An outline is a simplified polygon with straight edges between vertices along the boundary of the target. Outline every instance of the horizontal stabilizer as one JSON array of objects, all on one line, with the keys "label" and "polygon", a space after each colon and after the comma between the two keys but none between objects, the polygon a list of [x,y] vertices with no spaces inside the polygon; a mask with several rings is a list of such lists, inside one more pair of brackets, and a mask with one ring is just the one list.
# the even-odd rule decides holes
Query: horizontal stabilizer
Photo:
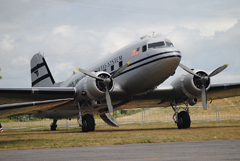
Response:
[{"label": "horizontal stabilizer", "polygon": [[113,116],[108,113],[107,113],[100,115],[100,116],[104,122],[111,126],[118,127],[119,127],[119,125],[117,121],[113,118]]}]

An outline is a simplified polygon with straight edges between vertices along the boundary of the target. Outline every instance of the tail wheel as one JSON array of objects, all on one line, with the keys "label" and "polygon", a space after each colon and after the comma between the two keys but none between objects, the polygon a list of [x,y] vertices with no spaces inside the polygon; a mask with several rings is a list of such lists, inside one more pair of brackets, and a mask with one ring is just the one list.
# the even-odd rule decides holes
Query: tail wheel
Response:
[{"label": "tail wheel", "polygon": [[85,132],[94,131],[95,129],[95,120],[93,116],[94,115],[87,114],[83,116],[82,121],[82,131]]},{"label": "tail wheel", "polygon": [[178,122],[177,123],[178,129],[185,129],[190,127],[191,122],[190,118],[189,113],[185,111],[180,111],[182,112],[178,113]]}]

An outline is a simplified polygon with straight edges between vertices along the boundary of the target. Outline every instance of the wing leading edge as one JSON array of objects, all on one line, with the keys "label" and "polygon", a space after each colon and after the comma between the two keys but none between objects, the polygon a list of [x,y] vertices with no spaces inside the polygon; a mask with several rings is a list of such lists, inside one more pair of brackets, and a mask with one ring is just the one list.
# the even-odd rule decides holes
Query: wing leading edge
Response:
[{"label": "wing leading edge", "polygon": [[53,108],[57,106],[62,105],[74,100],[74,96],[76,95],[76,92],[74,88],[56,87],[40,87],[38,88],[0,88],[0,117],[2,117],[21,114],[30,114],[39,111],[45,111]]},{"label": "wing leading edge", "polygon": [[[144,95],[134,96],[131,98],[126,98],[126,96],[124,101],[121,101],[124,103],[115,104],[114,108],[121,110],[121,109],[140,108],[163,107],[167,107],[174,103],[174,100],[180,97],[173,86],[169,85],[170,86],[161,86]],[[208,92],[208,100],[220,99],[225,98],[237,96],[240,96],[240,83],[230,83],[228,84],[212,84]],[[113,97],[114,102],[119,95],[119,97],[121,96],[113,91],[111,94]],[[201,98],[199,98],[199,101],[201,101]],[[185,96],[180,96],[183,97]]]},{"label": "wing leading edge", "polygon": [[62,99],[50,100],[44,101],[28,102],[12,104],[0,105],[0,117],[4,117],[9,116],[23,114],[29,114],[34,113],[40,111],[45,111],[53,108],[57,106],[62,105],[70,101],[75,100],[72,98],[64,98],[66,99]]},{"label": "wing leading edge", "polygon": [[211,86],[208,92],[208,100],[212,100],[217,99],[225,98],[237,96],[240,96],[240,83],[227,83],[223,84],[215,84],[211,85]]}]

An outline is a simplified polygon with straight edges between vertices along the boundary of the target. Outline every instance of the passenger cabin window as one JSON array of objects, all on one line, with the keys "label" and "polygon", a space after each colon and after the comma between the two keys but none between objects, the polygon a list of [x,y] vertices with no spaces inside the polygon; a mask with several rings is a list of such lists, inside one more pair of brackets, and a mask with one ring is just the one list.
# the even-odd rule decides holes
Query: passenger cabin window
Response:
[{"label": "passenger cabin window", "polygon": [[145,45],[143,46],[142,47],[142,52],[145,52],[147,50],[147,46]]},{"label": "passenger cabin window", "polygon": [[114,69],[114,65],[111,66],[111,71],[115,70]]},{"label": "passenger cabin window", "polygon": [[166,44],[162,41],[163,42],[159,42],[148,44],[148,49],[152,49],[164,47],[165,45]]},{"label": "passenger cabin window", "polygon": [[119,67],[122,67],[123,63],[121,60],[119,63]]}]

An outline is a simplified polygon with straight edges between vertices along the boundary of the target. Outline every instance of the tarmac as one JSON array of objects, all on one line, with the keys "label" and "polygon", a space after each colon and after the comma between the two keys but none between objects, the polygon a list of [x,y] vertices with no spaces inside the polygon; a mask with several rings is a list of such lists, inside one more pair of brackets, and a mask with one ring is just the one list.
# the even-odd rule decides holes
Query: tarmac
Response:
[{"label": "tarmac", "polygon": [[0,151],[0,160],[7,161],[41,161],[45,160],[52,161],[64,161],[68,160],[75,161],[83,160],[92,161],[150,161],[158,160],[171,161],[226,161],[240,161],[240,140],[217,140],[213,141],[203,141],[181,142],[159,143],[134,144],[122,145],[98,146],[64,148],[42,149],[22,150]]}]

